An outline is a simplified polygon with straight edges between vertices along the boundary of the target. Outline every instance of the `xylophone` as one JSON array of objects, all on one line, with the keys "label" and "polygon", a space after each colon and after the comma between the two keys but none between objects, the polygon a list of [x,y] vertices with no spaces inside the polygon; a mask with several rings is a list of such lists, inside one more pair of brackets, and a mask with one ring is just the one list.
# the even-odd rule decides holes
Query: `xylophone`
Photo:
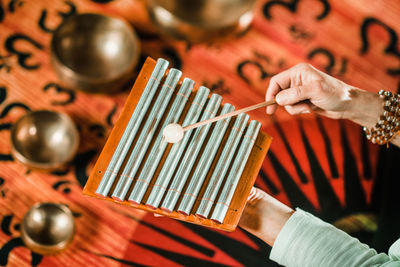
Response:
[{"label": "xylophone", "polygon": [[164,215],[165,216],[227,231],[233,231],[237,225],[246,202],[247,197],[254,183],[271,142],[271,137],[260,131],[261,123],[252,119],[249,123],[249,116],[244,113],[185,132],[184,138],[177,144],[169,144],[162,139],[162,129],[170,123],[179,123],[185,126],[233,111],[235,107],[228,103],[221,105],[222,97],[217,94],[210,94],[210,90],[204,86],[194,89],[194,81],[182,77],[182,72],[174,68],[168,69],[168,61],[159,58],[156,63],[153,59],[148,58],[138,76],[121,114],[108,139],[83,190],[84,194]]}]

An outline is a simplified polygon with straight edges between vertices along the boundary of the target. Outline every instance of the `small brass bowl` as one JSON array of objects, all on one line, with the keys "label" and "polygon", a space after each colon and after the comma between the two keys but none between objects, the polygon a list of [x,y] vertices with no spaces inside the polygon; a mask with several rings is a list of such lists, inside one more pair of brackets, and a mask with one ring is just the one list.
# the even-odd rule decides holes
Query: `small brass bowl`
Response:
[{"label": "small brass bowl", "polygon": [[94,93],[104,93],[113,92],[121,88],[129,79],[132,75],[139,58],[139,41],[132,27],[125,21],[114,17],[98,14],[92,14],[88,13],[69,17],[57,28],[53,35],[51,42],[51,59],[53,66],[61,81],[68,87]]},{"label": "small brass bowl", "polygon": [[65,205],[53,203],[37,203],[24,216],[21,226],[21,236],[26,246],[34,252],[42,254],[54,254],[62,251],[72,242],[75,231],[75,224],[72,212]]},{"label": "small brass bowl", "polygon": [[79,133],[73,121],[65,114],[53,111],[42,110],[30,112],[18,119],[11,129],[11,136],[12,154],[17,160],[33,168],[42,169],[55,169],[61,167],[69,161],[73,159],[78,149],[79,143]]}]

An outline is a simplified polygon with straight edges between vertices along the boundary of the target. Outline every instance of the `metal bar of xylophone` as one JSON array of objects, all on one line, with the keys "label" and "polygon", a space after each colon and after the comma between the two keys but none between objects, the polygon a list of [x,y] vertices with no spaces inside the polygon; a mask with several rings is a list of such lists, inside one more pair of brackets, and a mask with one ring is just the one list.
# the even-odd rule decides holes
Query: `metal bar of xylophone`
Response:
[{"label": "metal bar of xylophone", "polygon": [[90,196],[100,198],[197,224],[232,232],[237,225],[246,202],[250,190],[254,183],[271,142],[271,137],[260,131],[261,124],[253,120],[249,122],[249,116],[245,113],[194,129],[187,131],[181,141],[175,144],[167,144],[162,138],[162,129],[170,123],[181,123],[183,127],[204,120],[233,111],[235,107],[228,103],[221,105],[222,97],[217,94],[210,94],[210,90],[202,86],[195,90],[193,80],[186,78],[181,78],[182,72],[172,68],[168,70],[168,61],[161,59],[156,61],[148,58],[138,76],[121,114],[108,139],[84,188],[83,193]]}]

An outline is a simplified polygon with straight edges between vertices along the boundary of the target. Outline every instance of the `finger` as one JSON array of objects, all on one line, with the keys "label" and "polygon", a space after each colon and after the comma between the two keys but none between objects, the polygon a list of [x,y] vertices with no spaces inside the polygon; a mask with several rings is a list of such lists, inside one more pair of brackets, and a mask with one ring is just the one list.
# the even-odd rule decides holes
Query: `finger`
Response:
[{"label": "finger", "polygon": [[[285,89],[289,87],[290,86],[292,69],[291,71],[291,69],[284,71],[272,77],[266,92],[266,101],[270,101],[275,99],[275,97],[280,91]],[[276,111],[277,107],[277,105],[272,105],[267,107],[267,114],[272,114]]]},{"label": "finger", "polygon": [[257,189],[254,187],[252,187],[247,199],[247,201],[251,201],[251,198],[252,200],[255,196],[257,192]]},{"label": "finger", "polygon": [[302,102],[304,103],[301,103],[293,105],[286,105],[285,108],[289,114],[293,115],[300,114],[306,114],[311,112],[310,104]]},{"label": "finger", "polygon": [[[271,80],[268,88],[266,94],[266,101],[270,101],[275,99],[275,95],[280,91],[280,87],[277,83],[272,80]],[[276,103],[275,105],[271,105],[267,106],[266,111],[266,113],[270,115],[274,113],[276,111],[277,107]]]},{"label": "finger", "polygon": [[286,106],[287,105],[293,105],[300,102],[308,99],[312,96],[311,93],[310,86],[295,86],[291,88],[289,88],[280,92],[276,95],[276,102],[280,105]]}]

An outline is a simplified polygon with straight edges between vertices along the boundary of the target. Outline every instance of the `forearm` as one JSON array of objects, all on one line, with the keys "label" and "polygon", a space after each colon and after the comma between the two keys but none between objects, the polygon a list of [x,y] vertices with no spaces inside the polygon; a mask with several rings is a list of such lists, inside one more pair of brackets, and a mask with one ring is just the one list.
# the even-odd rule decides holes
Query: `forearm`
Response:
[{"label": "forearm", "polygon": [[290,217],[295,211],[259,189],[254,188],[249,197],[246,205],[244,213],[240,220],[239,225],[244,229],[256,236],[271,246],[273,245],[280,231]]},{"label": "forearm", "polygon": [[301,210],[294,211],[290,208],[258,189],[255,189],[250,195],[239,225],[243,228],[273,247],[269,258],[285,266],[371,266],[375,264],[389,266],[395,266],[396,263],[394,259],[385,254],[377,254],[375,250],[371,249],[366,246],[342,231]]},{"label": "forearm", "polygon": [[343,116],[346,119],[348,119],[364,127],[371,128],[375,126],[383,112],[383,99],[380,98],[378,94],[359,89],[358,88],[350,87],[348,90],[348,95],[349,99],[348,104]]},{"label": "forearm", "polygon": [[361,243],[344,232],[301,210],[297,210],[286,223],[279,234],[273,247],[270,257],[273,260],[285,266],[376,266],[397,266],[399,262],[385,254],[378,254],[375,250],[371,249],[366,245]]},{"label": "forearm", "polygon": [[[359,89],[358,88],[350,87],[348,90],[348,95],[349,101],[346,110],[343,115],[343,118],[348,119],[360,125],[369,129],[373,128],[379,120],[383,112],[384,100],[380,98],[378,94]],[[400,136],[396,135],[391,139],[391,143],[399,147],[400,147]]]}]

